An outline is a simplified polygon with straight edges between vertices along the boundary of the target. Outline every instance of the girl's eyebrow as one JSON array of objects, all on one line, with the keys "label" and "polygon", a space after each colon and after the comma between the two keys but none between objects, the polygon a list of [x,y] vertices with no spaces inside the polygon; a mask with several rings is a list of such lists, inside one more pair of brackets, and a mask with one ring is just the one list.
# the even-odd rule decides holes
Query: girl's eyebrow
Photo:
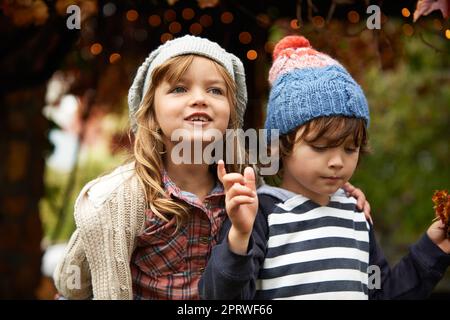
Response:
[{"label": "girl's eyebrow", "polygon": [[208,84],[211,85],[217,84],[224,85],[226,84],[224,80],[219,78],[212,78],[210,79],[203,80]]},{"label": "girl's eyebrow", "polygon": [[[208,78],[203,80],[205,83],[212,84],[221,84],[225,85],[227,83],[221,78]],[[179,78],[177,82],[187,82],[194,81],[188,77],[184,76],[183,76]]]}]

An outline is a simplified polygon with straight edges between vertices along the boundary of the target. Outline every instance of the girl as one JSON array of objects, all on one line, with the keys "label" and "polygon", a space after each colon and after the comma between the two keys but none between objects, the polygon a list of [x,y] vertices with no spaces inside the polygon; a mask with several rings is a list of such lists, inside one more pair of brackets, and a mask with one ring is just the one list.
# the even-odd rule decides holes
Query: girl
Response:
[{"label": "girl", "polygon": [[[185,140],[208,142],[207,129],[216,129],[224,133],[227,128],[237,128],[242,126],[247,99],[244,69],[240,60],[211,41],[193,36],[185,36],[166,43],[151,53],[139,69],[129,93],[130,118],[135,137],[133,161],[108,175],[88,183],[80,193],[75,206],[75,217],[77,228],[71,238],[66,255],[55,271],[55,284],[60,294],[69,299],[194,299],[198,298],[197,283],[225,216],[223,201],[223,188],[207,164],[189,164],[175,165],[170,155],[175,143],[171,138],[176,129],[183,129]],[[230,171],[242,172],[237,165],[228,165]],[[236,146],[236,155],[243,151]]]},{"label": "girl", "polygon": [[[81,192],[75,204],[75,219],[77,228],[72,236],[65,256],[58,266],[54,275],[56,287],[61,295],[70,299],[198,299],[198,283],[226,215],[224,207],[224,190],[215,173],[215,166],[204,163],[196,164],[190,163],[176,164],[172,155],[177,143],[173,138],[183,131],[183,140],[194,146],[200,145],[201,152],[213,137],[207,133],[213,130],[218,131],[223,135],[227,129],[234,129],[242,127],[247,98],[244,69],[240,60],[213,42],[193,36],[185,36],[166,43],[151,53],[139,69],[129,93],[130,120],[135,136],[133,160],[110,174],[88,183]],[[226,171],[243,174],[242,166],[235,164],[227,164]],[[245,158],[245,153],[237,143],[233,155],[240,159]],[[247,169],[246,176],[255,180],[253,170]]]}]

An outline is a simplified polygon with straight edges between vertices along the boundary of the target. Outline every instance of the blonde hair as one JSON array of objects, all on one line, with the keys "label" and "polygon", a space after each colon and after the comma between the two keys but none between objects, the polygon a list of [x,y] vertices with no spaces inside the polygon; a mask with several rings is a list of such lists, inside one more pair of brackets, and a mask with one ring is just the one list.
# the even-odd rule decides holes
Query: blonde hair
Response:
[{"label": "blonde hair", "polygon": [[[139,180],[144,189],[148,208],[157,216],[167,222],[174,217],[176,218],[177,230],[186,219],[189,212],[188,207],[182,203],[171,198],[166,195],[162,182],[163,162],[164,146],[162,134],[156,119],[154,108],[155,91],[157,86],[165,80],[171,83],[176,83],[188,69],[196,55],[182,55],[170,59],[155,69],[152,74],[151,84],[136,114],[137,131],[135,137],[133,155],[131,159],[135,161],[135,169]],[[237,102],[236,95],[237,89],[235,83],[224,67],[215,61],[211,60],[225,81],[227,89],[227,97],[231,106],[229,123],[228,128],[233,129],[238,129],[238,123],[236,113]],[[234,164],[227,164],[226,168],[228,172],[238,172],[242,173],[244,167],[239,162],[233,161]],[[239,144],[237,139],[235,145],[234,155],[243,158],[247,164],[247,155],[243,149]]]}]

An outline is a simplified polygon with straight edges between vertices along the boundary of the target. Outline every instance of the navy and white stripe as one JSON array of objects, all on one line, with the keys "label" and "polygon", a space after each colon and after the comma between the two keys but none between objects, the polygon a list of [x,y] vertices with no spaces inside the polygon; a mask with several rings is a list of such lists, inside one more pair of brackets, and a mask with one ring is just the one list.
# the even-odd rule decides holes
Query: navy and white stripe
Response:
[{"label": "navy and white stripe", "polygon": [[327,206],[321,206],[300,195],[295,195],[276,205],[273,211],[268,216],[269,236],[266,257],[257,282],[257,299],[368,299],[368,279],[367,268],[369,261],[369,225],[366,220],[363,213],[356,211],[356,199],[348,198],[340,192],[338,192],[331,197],[330,202]]}]

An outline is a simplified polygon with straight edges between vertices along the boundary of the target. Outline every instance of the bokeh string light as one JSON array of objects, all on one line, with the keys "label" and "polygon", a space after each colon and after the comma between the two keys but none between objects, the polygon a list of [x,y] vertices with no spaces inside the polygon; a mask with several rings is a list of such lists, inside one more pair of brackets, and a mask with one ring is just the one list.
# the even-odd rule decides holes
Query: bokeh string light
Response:
[{"label": "bokeh string light", "polygon": [[132,22],[136,21],[139,17],[139,15],[137,11],[135,10],[128,10],[126,13],[126,19],[131,22]]}]

